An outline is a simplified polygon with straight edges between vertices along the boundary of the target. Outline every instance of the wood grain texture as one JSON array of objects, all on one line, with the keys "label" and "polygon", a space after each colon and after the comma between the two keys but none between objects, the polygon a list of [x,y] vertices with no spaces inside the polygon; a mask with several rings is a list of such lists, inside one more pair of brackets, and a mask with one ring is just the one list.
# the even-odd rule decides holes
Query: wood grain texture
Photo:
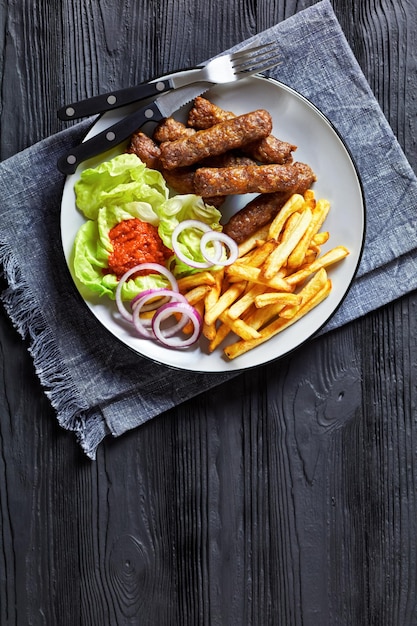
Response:
[{"label": "wood grain texture", "polygon": [[[414,626],[417,622],[416,520],[417,296],[412,294],[346,327],[307,344],[288,358],[246,374],[165,414],[126,435],[100,445],[96,463],[87,462],[70,434],[61,430],[37,380],[27,349],[0,308],[0,626],[35,624],[58,626],[136,624],[143,626]],[[149,78],[164,71],[194,64],[312,4],[313,0],[206,1],[74,0],[52,4],[43,0],[1,0],[0,5],[1,92],[0,153],[2,160],[63,127],[54,114],[61,103]],[[417,171],[416,65],[417,9],[414,0],[333,0],[334,8],[350,44],[412,166]]]}]

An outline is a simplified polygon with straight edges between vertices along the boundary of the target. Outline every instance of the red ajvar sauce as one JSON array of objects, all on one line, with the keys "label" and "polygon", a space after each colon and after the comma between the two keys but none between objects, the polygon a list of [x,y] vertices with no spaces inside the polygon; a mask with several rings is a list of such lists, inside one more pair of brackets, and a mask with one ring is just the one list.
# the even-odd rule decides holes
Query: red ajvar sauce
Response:
[{"label": "red ajvar sauce", "polygon": [[109,235],[113,248],[113,252],[109,255],[107,272],[115,274],[119,280],[127,270],[141,263],[158,263],[164,265],[166,260],[173,254],[163,243],[159,235],[156,227],[137,218],[133,218],[119,223],[110,230]]}]

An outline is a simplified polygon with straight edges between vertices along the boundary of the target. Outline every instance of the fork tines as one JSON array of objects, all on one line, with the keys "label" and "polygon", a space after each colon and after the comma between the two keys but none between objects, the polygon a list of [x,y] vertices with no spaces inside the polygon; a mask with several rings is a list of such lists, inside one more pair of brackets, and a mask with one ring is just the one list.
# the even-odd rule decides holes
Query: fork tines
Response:
[{"label": "fork tines", "polygon": [[243,73],[252,73],[265,71],[279,65],[281,56],[274,42],[269,42],[269,43],[240,51],[232,55],[232,64],[236,74]]}]

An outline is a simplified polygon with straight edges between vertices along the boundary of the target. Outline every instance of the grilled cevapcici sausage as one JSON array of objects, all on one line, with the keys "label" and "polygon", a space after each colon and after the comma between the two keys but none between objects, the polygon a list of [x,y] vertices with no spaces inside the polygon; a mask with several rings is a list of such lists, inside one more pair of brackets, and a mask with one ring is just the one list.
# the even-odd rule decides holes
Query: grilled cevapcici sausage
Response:
[{"label": "grilled cevapcici sausage", "polygon": [[[243,151],[249,156],[262,163],[279,163],[277,164],[291,163],[293,160],[292,152],[296,150],[297,146],[279,139],[272,135],[268,136],[251,144],[244,146]],[[211,102],[203,97],[199,96],[194,101],[193,107],[190,109],[187,122],[188,126],[198,130],[206,129],[218,123],[235,117],[234,113],[225,110]]]},{"label": "grilled cevapcici sausage", "polygon": [[186,126],[186,125],[172,117],[168,117],[161,121],[156,127],[153,133],[153,139],[158,143],[162,143],[168,141],[173,141],[181,137],[193,135],[196,131],[195,129]]},{"label": "grilled cevapcici sausage", "polygon": [[[208,196],[204,193],[202,194],[197,191],[195,183],[195,178],[196,170],[192,167],[185,167],[172,170],[161,169],[161,172],[169,186],[178,193],[183,194],[192,194],[201,195],[207,204],[210,204],[218,208],[226,200],[225,195],[221,194],[215,194]],[[214,166],[222,168],[237,166],[246,166],[253,165],[253,161],[247,157],[237,155],[232,152],[229,152],[209,160]]]},{"label": "grilled cevapcici sausage", "polygon": [[199,130],[206,129],[220,122],[236,117],[236,114],[230,111],[227,111],[216,105],[202,96],[198,96],[193,100],[193,105],[189,111],[187,121],[187,126]]},{"label": "grilled cevapcici sausage", "polygon": [[198,131],[192,135],[170,142],[161,143],[161,164],[166,169],[172,169],[192,165],[206,158],[219,155],[253,142],[269,135],[272,129],[272,122],[271,115],[263,108],[219,123],[205,130]]},{"label": "grilled cevapcici sausage", "polygon": [[130,142],[127,149],[128,153],[136,154],[149,168],[159,170],[160,168],[160,148],[149,136],[140,131],[132,135]]},{"label": "grilled cevapcici sausage", "polygon": [[294,189],[289,192],[279,192],[259,195],[234,215],[230,219],[222,231],[235,240],[238,244],[242,243],[250,236],[262,227],[269,223],[281,209],[294,192],[304,194],[316,180],[316,176],[309,166],[301,163],[295,163],[293,167],[299,170],[299,177]]},{"label": "grilled cevapcici sausage", "polygon": [[203,196],[230,195],[250,193],[270,193],[280,191],[291,191],[296,187],[300,174],[300,169],[291,164],[287,165],[276,164],[262,165],[253,165],[217,168],[205,167],[197,169],[194,178],[195,194]]},{"label": "grilled cevapcici sausage", "polygon": [[160,155],[161,151],[159,145],[161,142],[177,140],[181,137],[192,135],[196,132],[195,129],[189,128],[184,124],[171,117],[168,117],[158,124],[154,130],[152,138],[140,131],[133,134],[128,147],[127,152],[136,154],[149,168],[161,170]]}]

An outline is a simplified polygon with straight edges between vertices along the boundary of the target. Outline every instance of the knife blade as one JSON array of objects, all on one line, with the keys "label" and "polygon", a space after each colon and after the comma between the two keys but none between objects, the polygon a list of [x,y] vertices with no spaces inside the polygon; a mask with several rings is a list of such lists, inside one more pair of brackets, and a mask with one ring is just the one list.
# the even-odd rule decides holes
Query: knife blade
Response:
[{"label": "knife blade", "polygon": [[115,124],[71,149],[69,153],[59,158],[57,164],[58,169],[63,173],[69,175],[74,173],[81,162],[98,155],[121,143],[145,124],[150,121],[157,122],[171,115],[180,108],[211,87],[212,83],[200,82],[176,89],[162,95],[152,102],[123,118]]},{"label": "knife blade", "polygon": [[195,68],[187,71],[181,70],[166,78],[157,79],[151,82],[140,84],[113,92],[109,92],[66,105],[58,110],[57,115],[61,120],[66,121],[101,113],[129,104],[133,102],[156,97],[167,91],[185,86],[196,81],[201,68]]}]

